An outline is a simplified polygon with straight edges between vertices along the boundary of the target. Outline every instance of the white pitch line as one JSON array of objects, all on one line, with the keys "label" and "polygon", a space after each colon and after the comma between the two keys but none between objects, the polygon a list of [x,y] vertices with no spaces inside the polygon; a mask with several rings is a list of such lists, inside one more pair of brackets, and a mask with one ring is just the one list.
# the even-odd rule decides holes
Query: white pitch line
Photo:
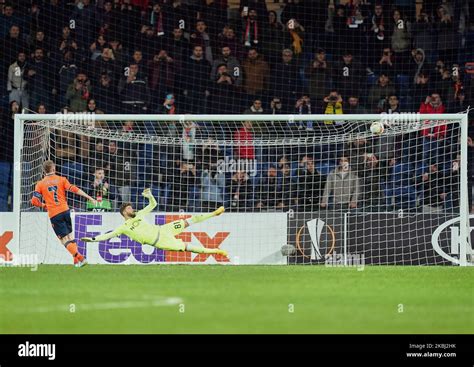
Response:
[{"label": "white pitch line", "polygon": [[[178,297],[164,297],[162,298],[156,298],[144,301],[131,301],[109,302],[85,304],[57,305],[42,307],[38,307],[25,310],[16,310],[15,313],[38,313],[61,312],[76,313],[82,311],[108,310],[117,309],[145,308],[148,307],[161,307],[177,305],[184,301]],[[72,305],[74,305],[74,312],[69,311]]]}]

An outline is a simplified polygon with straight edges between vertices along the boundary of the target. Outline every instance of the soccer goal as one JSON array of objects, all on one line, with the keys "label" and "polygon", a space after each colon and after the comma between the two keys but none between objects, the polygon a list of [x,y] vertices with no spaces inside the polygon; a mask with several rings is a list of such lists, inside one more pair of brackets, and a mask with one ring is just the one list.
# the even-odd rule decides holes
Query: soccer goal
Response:
[{"label": "soccer goal", "polygon": [[19,236],[16,240],[17,252],[23,254],[36,254],[42,263],[68,263],[71,259],[55,238],[46,213],[41,213],[29,203],[36,183],[42,176],[42,161],[50,159],[56,163],[57,172],[95,198],[98,204],[87,203],[73,194],[69,199],[76,239],[106,232],[123,222],[118,210],[121,203],[129,202],[139,210],[148,204],[140,194],[144,188],[150,187],[158,203],[149,220],[158,225],[199,212],[209,212],[224,204],[226,213],[212,221],[201,223],[180,235],[180,239],[207,247],[221,247],[229,252],[228,258],[203,254],[168,252],[135,243],[124,237],[95,244],[78,243],[90,263],[105,264],[200,263],[261,264],[324,264],[328,266],[393,265],[472,265],[467,180],[467,114],[423,115],[418,114],[380,115],[66,115],[16,114],[15,119],[15,180],[14,205]]}]

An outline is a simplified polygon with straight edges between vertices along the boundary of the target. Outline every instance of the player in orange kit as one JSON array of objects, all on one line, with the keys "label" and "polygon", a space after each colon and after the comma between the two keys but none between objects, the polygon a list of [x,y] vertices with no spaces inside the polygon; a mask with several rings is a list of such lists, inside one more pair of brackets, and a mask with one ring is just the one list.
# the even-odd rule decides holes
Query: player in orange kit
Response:
[{"label": "player in orange kit", "polygon": [[81,267],[87,264],[86,260],[78,251],[77,244],[72,231],[72,225],[69,208],[66,197],[66,191],[70,191],[83,197],[95,204],[95,200],[90,196],[76,186],[71,184],[66,178],[56,175],[55,164],[53,161],[49,160],[43,163],[43,168],[45,176],[42,180],[37,183],[31,201],[33,205],[47,210],[53,229],[61,242],[74,258],[74,266]]}]

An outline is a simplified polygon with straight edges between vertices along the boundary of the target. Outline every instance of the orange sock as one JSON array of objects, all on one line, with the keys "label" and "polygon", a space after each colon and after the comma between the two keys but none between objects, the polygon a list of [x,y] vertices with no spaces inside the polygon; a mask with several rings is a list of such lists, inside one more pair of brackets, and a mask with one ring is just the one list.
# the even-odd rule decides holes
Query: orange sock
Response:
[{"label": "orange sock", "polygon": [[74,242],[70,242],[66,247],[66,248],[74,258],[74,262],[81,261],[84,259],[82,255],[78,252],[78,248],[76,243]]}]

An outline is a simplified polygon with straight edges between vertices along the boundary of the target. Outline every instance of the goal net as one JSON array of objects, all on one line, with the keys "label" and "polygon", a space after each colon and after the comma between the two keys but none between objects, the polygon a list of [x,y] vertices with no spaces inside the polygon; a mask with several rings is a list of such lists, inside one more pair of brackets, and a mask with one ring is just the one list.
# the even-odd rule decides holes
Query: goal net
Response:
[{"label": "goal net", "polygon": [[21,165],[14,173],[21,186],[14,199],[20,204],[20,253],[38,255],[41,263],[70,263],[68,254],[55,238],[46,213],[41,213],[29,203],[36,183],[43,177],[42,162],[51,158],[56,164],[57,172],[95,198],[98,205],[92,205],[76,195],[68,194],[76,239],[110,231],[123,222],[118,210],[121,203],[129,202],[138,210],[149,204],[140,194],[146,188],[150,188],[158,203],[148,220],[159,225],[197,213],[212,211],[223,204],[227,214],[191,227],[178,237],[185,241],[208,247],[219,247],[228,251],[229,257],[170,252],[138,244],[124,237],[93,244],[78,243],[91,263],[142,264],[174,262],[195,263],[266,264],[325,264],[329,266],[377,264],[408,265],[468,264],[472,254],[469,239],[466,160],[467,124],[466,115],[244,115],[59,115],[16,115],[19,128],[14,145]]}]

